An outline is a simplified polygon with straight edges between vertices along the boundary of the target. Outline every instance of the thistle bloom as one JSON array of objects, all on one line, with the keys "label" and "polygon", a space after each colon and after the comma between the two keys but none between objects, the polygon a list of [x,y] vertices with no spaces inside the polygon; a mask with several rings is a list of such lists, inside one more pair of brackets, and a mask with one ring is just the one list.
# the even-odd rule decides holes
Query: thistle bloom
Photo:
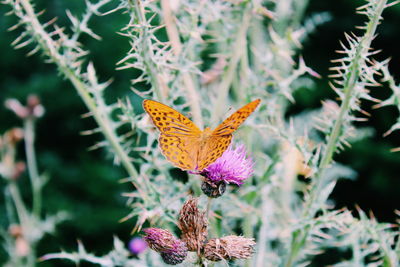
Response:
[{"label": "thistle bloom", "polygon": [[186,244],[182,241],[174,237],[170,231],[158,228],[148,228],[143,230],[146,234],[143,238],[147,243],[149,247],[157,252],[159,252],[164,262],[168,264],[175,265],[183,262],[187,255],[188,251]]},{"label": "thistle bloom", "polygon": [[203,192],[210,197],[219,197],[225,192],[226,184],[235,184],[239,186],[243,184],[245,180],[253,174],[253,169],[254,163],[252,159],[246,155],[246,147],[242,144],[233,149],[232,145],[226,150],[220,158],[203,170],[200,174],[205,177],[202,187]]},{"label": "thistle bloom", "polygon": [[202,174],[209,180],[216,183],[223,181],[228,184],[232,183],[239,186],[243,184],[245,180],[251,176],[253,172],[254,163],[252,159],[246,155],[246,147],[242,144],[237,146],[233,149],[232,145],[224,152],[222,156],[213,163],[203,170]]},{"label": "thistle bloom", "polygon": [[129,243],[129,249],[133,254],[137,255],[141,253],[146,250],[148,246],[147,245],[146,241],[139,237],[133,237]]}]

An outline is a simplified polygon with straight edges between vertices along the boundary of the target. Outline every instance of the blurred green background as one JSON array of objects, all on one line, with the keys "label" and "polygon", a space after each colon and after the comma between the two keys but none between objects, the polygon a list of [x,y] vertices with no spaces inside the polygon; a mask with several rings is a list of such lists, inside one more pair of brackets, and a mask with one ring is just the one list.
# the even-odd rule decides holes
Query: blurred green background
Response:
[{"label": "blurred green background", "polygon": [[[92,129],[96,126],[92,119],[82,119],[81,115],[87,111],[73,87],[59,76],[54,65],[44,64],[41,55],[25,57],[27,50],[13,50],[9,44],[18,36],[19,31],[9,32],[5,30],[16,23],[14,16],[3,16],[9,9],[5,6],[0,6],[0,50],[2,54],[0,62],[0,134],[12,127],[21,126],[21,121],[12,113],[4,108],[3,102],[8,98],[16,98],[25,101],[27,94],[34,93],[40,97],[46,110],[45,116],[38,121],[37,138],[37,150],[40,170],[49,174],[51,180],[44,189],[45,209],[46,214],[53,214],[60,210],[70,211],[72,218],[60,225],[54,236],[47,236],[38,249],[40,254],[57,251],[61,248],[71,251],[76,249],[78,239],[82,240],[88,250],[101,254],[111,249],[113,235],[117,235],[127,243],[131,237],[130,233],[134,224],[133,220],[123,223],[117,222],[130,211],[125,206],[125,198],[120,194],[133,188],[128,184],[121,184],[117,181],[126,175],[122,169],[113,165],[110,157],[102,150],[88,151],[88,147],[101,140],[101,136],[81,136],[80,131]],[[371,210],[380,221],[395,221],[393,210],[400,207],[400,180],[398,176],[400,172],[400,153],[391,153],[389,149],[400,146],[399,131],[385,138],[381,137],[391,126],[399,115],[393,107],[387,107],[377,110],[371,108],[371,103],[363,103],[364,109],[372,115],[368,122],[359,124],[360,127],[371,127],[375,132],[374,136],[352,144],[350,148],[334,158],[357,171],[358,175],[356,180],[341,180],[332,195],[338,208],[345,206],[351,209],[357,204],[366,211]],[[296,114],[302,111],[320,107],[321,100],[335,97],[327,82],[328,69],[331,65],[329,61],[337,57],[334,51],[339,49],[339,41],[344,39],[343,32],[356,31],[355,26],[364,23],[364,17],[355,14],[355,8],[365,3],[361,1],[321,1],[313,0],[310,4],[306,14],[306,18],[318,12],[329,12],[332,16],[332,20],[318,27],[304,44],[304,48],[301,52],[307,64],[324,77],[316,82],[316,87],[299,90],[295,95],[296,103],[288,110],[288,116]],[[105,18],[97,17],[91,23],[96,33],[103,37],[101,43],[86,36],[81,40],[90,51],[90,56],[103,80],[113,77],[114,81],[106,93],[108,101],[114,101],[121,95],[129,94],[137,112],[141,112],[140,99],[136,98],[129,90],[132,71],[115,71],[116,64],[130,48],[127,39],[115,33],[127,22],[127,17],[119,13],[114,13]],[[379,35],[373,44],[373,48],[384,50],[376,57],[380,59],[391,57],[391,71],[400,82],[400,51],[397,49],[400,43],[400,4],[385,11],[383,23],[378,31]],[[69,25],[64,10],[69,9],[75,14],[81,14],[84,3],[80,0],[58,0],[46,1],[36,1],[38,10],[47,9],[43,19],[57,17],[59,25]],[[380,99],[386,99],[390,94],[389,88],[374,88],[372,95]],[[28,184],[28,176],[24,174],[20,182],[22,187]],[[0,194],[0,210],[4,214],[3,195]],[[20,145],[19,159],[24,159],[22,143]],[[0,263],[4,261],[4,252],[0,249]],[[3,226],[6,222],[4,217],[0,217],[0,222]],[[62,266],[58,260],[56,266]],[[51,262],[42,266],[51,266]]]}]

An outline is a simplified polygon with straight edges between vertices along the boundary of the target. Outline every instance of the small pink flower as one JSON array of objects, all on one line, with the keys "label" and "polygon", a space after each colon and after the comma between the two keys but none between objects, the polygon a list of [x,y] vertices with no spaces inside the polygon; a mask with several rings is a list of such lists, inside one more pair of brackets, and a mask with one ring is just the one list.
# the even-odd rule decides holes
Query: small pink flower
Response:
[{"label": "small pink flower", "polygon": [[142,238],[138,237],[133,237],[129,243],[129,249],[133,254],[137,255],[143,252],[147,249],[148,246],[146,242]]}]

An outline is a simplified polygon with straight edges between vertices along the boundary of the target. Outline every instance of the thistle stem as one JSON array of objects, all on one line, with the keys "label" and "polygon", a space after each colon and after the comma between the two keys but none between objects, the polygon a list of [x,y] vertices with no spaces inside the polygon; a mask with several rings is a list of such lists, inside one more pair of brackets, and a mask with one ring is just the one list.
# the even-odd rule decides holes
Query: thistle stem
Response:
[{"label": "thistle stem", "polygon": [[[69,79],[76,89],[87,107],[102,131],[102,132],[118,158],[131,178],[140,180],[140,178],[128,155],[126,154],[119,141],[119,139],[112,127],[111,128],[112,122],[108,114],[98,108],[95,101],[89,92],[90,90],[78,73],[67,64],[68,60],[64,58],[64,56],[60,54],[54,42],[38,20],[33,8],[29,0],[20,0],[20,4],[26,14],[24,21],[25,21],[28,28],[32,33],[32,35],[44,52],[50,57],[51,61],[55,63],[63,75]],[[143,182],[146,186],[146,181]],[[142,192],[145,192],[142,188]]]},{"label": "thistle stem", "polygon": [[208,197],[207,200],[206,213],[208,220],[212,219],[210,218],[211,214],[212,198]]},{"label": "thistle stem", "polygon": [[132,11],[135,14],[138,21],[141,26],[141,31],[142,35],[140,52],[146,69],[146,72],[149,77],[155,93],[158,100],[164,103],[168,94],[167,90],[167,86],[160,76],[155,63],[152,58],[153,54],[154,54],[151,48],[153,45],[148,31],[149,23],[146,19],[145,12],[143,5],[140,0],[129,0],[128,2]]},{"label": "thistle stem", "polygon": [[[182,45],[180,41],[179,34],[175,21],[176,19],[173,15],[170,6],[170,0],[162,0],[161,2],[167,33],[175,56],[179,57],[182,50]],[[203,128],[203,122],[201,114],[200,101],[199,102],[200,97],[196,89],[195,84],[190,74],[186,72],[182,74],[183,79],[184,87],[187,92],[187,98],[189,99],[189,103],[194,122],[201,128]]]},{"label": "thistle stem", "polygon": [[[350,71],[343,84],[344,98],[341,104],[339,114],[335,122],[327,143],[327,147],[323,155],[319,166],[318,171],[315,175],[315,182],[311,191],[310,199],[307,204],[302,217],[306,219],[314,216],[318,209],[316,206],[318,198],[320,194],[322,183],[322,178],[324,173],[331,163],[333,158],[333,155],[336,150],[339,139],[339,135],[346,115],[351,112],[351,108],[350,104],[353,96],[354,89],[358,81],[360,73],[360,66],[365,63],[365,59],[363,56],[370,48],[371,43],[373,39],[383,11],[386,5],[387,0],[381,0],[376,6],[374,15],[367,24],[366,31],[358,46],[350,67]],[[293,233],[292,241],[290,249],[290,252],[285,265],[286,267],[293,266],[300,250],[305,244],[312,226],[308,225],[302,230],[299,230]]]},{"label": "thistle stem", "polygon": [[237,33],[236,41],[233,42],[233,49],[232,47],[233,54],[230,60],[226,71],[224,72],[222,80],[218,88],[217,87],[218,96],[214,106],[215,106],[212,116],[211,121],[216,121],[221,116],[222,110],[226,107],[225,103],[229,92],[229,89],[232,83],[238,64],[243,53],[244,49],[247,49],[246,45],[247,31],[249,27],[251,18],[251,8],[246,8],[244,12],[242,22],[240,27]]},{"label": "thistle stem", "polygon": [[39,174],[37,165],[36,154],[34,145],[35,141],[35,118],[28,117],[24,122],[24,128],[25,148],[27,160],[27,166],[32,188],[33,198],[33,214],[39,218],[40,218],[41,214],[42,198],[41,192],[42,186],[42,179]]},{"label": "thistle stem", "polygon": [[29,243],[30,247],[30,252],[27,256],[27,261],[26,266],[35,266],[36,258],[36,248],[35,241],[28,238],[30,232],[32,227],[33,229],[32,221],[22,199],[21,194],[17,185],[15,181],[10,181],[8,185],[8,190],[10,194],[13,203],[14,203],[18,218],[18,222],[22,228],[24,238],[26,238]]}]

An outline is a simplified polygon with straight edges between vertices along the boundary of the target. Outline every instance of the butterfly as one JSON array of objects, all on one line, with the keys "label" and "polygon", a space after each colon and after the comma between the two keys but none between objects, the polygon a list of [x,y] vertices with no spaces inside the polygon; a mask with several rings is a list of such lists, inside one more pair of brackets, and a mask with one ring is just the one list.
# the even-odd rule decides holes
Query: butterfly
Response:
[{"label": "butterfly", "polygon": [[207,127],[202,131],[189,119],[174,109],[157,101],[145,99],[142,106],[160,132],[159,139],[159,146],[164,156],[174,165],[182,170],[201,171],[220,157],[231,143],[232,138],[232,134],[247,118],[256,108],[260,104],[260,99],[255,100],[245,105],[234,113],[213,130]]}]

